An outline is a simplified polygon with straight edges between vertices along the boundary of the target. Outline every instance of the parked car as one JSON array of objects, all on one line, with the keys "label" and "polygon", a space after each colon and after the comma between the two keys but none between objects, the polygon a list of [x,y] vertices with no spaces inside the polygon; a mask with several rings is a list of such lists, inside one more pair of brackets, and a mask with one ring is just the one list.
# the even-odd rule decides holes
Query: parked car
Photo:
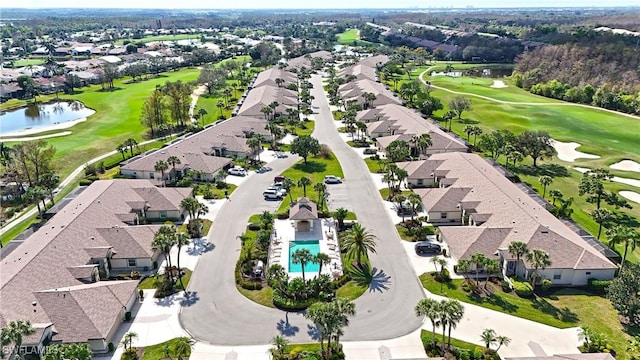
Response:
[{"label": "parked car", "polygon": [[327,184],[338,184],[342,183],[342,179],[339,177],[332,175],[326,175],[324,179],[324,182]]},{"label": "parked car", "polygon": [[267,189],[263,192],[263,196],[265,200],[282,200],[282,199],[284,196],[280,191],[273,189]]},{"label": "parked car", "polygon": [[366,148],[365,150],[364,148],[363,154],[368,155],[373,155],[377,154],[377,150],[374,148]]},{"label": "parked car", "polygon": [[279,158],[288,158],[288,155],[286,153],[278,151],[278,152],[275,153],[276,157]]},{"label": "parked car", "polygon": [[255,171],[258,173],[265,173],[272,170],[272,168],[270,167],[262,167]]},{"label": "parked car", "polygon": [[247,171],[244,168],[235,166],[237,167],[230,168],[227,172],[231,175],[240,176],[245,176],[247,175]]},{"label": "parked car", "polygon": [[422,241],[415,244],[414,247],[416,254],[422,255],[423,254],[439,254],[442,250],[440,245],[438,244],[426,241]]}]

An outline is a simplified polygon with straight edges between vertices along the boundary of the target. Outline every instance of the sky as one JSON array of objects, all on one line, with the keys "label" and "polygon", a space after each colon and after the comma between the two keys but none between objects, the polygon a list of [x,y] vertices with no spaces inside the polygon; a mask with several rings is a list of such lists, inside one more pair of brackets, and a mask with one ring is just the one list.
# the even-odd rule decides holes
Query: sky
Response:
[{"label": "sky", "polygon": [[305,8],[314,9],[383,8],[434,8],[448,7],[461,8],[472,6],[476,8],[500,7],[593,7],[640,6],[640,0],[515,0],[508,1],[502,0],[395,0],[390,2],[386,0],[266,0],[237,0],[233,1],[217,0],[188,0],[184,1],[168,0],[110,0],[106,1],[96,0],[24,0],[20,1],[2,0],[0,7],[41,8],[142,8],[169,9],[267,9],[271,8],[280,9],[290,8],[297,9]]}]

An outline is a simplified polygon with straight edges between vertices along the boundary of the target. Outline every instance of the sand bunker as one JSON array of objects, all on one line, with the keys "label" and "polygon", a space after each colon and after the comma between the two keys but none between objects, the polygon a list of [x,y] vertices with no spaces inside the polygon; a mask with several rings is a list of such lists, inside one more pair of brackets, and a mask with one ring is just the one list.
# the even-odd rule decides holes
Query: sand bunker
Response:
[{"label": "sand bunker", "polygon": [[555,140],[551,139],[551,143],[554,148],[558,154],[557,156],[560,160],[568,162],[574,162],[577,158],[596,159],[600,158],[600,156],[581,152],[576,150],[581,144],[574,142],[565,143]]},{"label": "sand bunker", "polygon": [[[612,181],[640,188],[640,180],[615,176],[612,179]],[[580,167],[573,167],[573,169],[579,172],[584,173],[591,170],[592,169]]]},{"label": "sand bunker", "polygon": [[494,80],[492,85],[489,87],[494,88],[507,88],[508,86],[501,80]]},{"label": "sand bunker", "polygon": [[72,131],[66,131],[58,133],[32,137],[27,137],[5,138],[0,138],[0,141],[7,142],[31,141],[35,140],[51,138],[55,137],[66,136],[72,134]]},{"label": "sand bunker", "polygon": [[612,169],[626,171],[640,172],[640,163],[638,163],[632,160],[623,160],[609,166]]},{"label": "sand bunker", "polygon": [[623,197],[629,200],[637,203],[640,204],[640,193],[635,192],[631,191],[620,191],[619,194]]}]

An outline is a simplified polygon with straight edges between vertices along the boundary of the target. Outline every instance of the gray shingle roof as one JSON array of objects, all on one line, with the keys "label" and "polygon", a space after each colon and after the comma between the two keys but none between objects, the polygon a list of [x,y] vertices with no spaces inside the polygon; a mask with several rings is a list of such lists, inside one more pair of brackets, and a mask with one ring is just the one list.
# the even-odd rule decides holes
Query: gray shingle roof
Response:
[{"label": "gray shingle roof", "polygon": [[289,219],[293,220],[313,220],[318,219],[317,207],[315,203],[304,197],[300,197],[297,201],[295,205],[291,207]]}]

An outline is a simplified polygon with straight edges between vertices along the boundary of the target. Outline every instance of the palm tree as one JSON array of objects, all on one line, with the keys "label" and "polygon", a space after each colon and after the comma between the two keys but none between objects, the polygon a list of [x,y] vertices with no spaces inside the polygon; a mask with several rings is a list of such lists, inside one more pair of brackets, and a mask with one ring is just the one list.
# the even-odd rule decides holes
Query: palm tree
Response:
[{"label": "palm tree", "polygon": [[408,199],[401,192],[393,197],[393,202],[397,203],[397,211],[401,213],[402,219],[402,223],[404,223],[405,219],[404,202]]},{"label": "palm tree", "polygon": [[334,213],[335,218],[338,222],[338,226],[339,230],[345,229],[344,228],[344,221],[348,215],[349,211],[347,209],[343,208],[338,208]]},{"label": "palm tree", "polygon": [[[459,301],[455,300],[447,300],[443,306],[444,311],[447,313],[446,318],[446,323],[448,327],[448,348],[451,348],[451,332],[452,328],[455,328],[462,319],[464,315],[464,307]],[[443,330],[443,342],[444,340],[444,328]]]},{"label": "palm tree", "polygon": [[441,303],[434,299],[428,298],[424,298],[419,301],[415,308],[416,316],[423,317],[427,317],[431,321],[432,327],[432,333],[431,340],[432,346],[435,346],[435,331],[437,323],[440,319],[441,309]]},{"label": "palm tree", "polygon": [[133,147],[137,146],[138,144],[136,140],[132,138],[128,138],[124,143],[125,146],[129,147],[130,153],[132,157],[133,155]]},{"label": "palm tree", "polygon": [[484,329],[481,335],[481,339],[480,339],[484,344],[485,342],[486,349],[489,350],[491,345],[497,343],[497,337],[495,331],[492,329]]},{"label": "palm tree", "polygon": [[487,274],[487,275],[484,287],[486,288],[491,276],[495,273],[500,269],[500,265],[498,261],[494,259],[486,259],[484,266],[486,270]]},{"label": "palm tree", "polygon": [[120,144],[116,147],[116,151],[120,152],[122,156],[123,160],[125,160],[125,152],[127,148],[124,144]]},{"label": "palm tree", "polygon": [[216,103],[216,107],[219,109],[220,113],[219,117],[220,119],[223,115],[223,109],[225,105],[223,101],[222,100],[218,100]]},{"label": "palm tree", "polygon": [[355,223],[347,232],[343,243],[343,247],[350,259],[356,258],[358,267],[362,268],[362,257],[368,257],[368,252],[376,253],[376,240],[377,238],[358,223]]},{"label": "palm tree", "polygon": [[289,342],[288,342],[287,338],[281,335],[277,335],[272,339],[271,344],[276,348],[271,350],[274,352],[280,357],[283,357],[286,347],[287,346]]},{"label": "palm tree", "polygon": [[[180,262],[180,258],[181,248],[184,246],[188,246],[190,243],[190,239],[187,233],[183,232],[177,232],[175,236],[175,246],[177,246],[177,265],[179,273],[181,270]],[[186,291],[186,290],[183,283],[182,276],[179,276],[180,282],[182,289]]]},{"label": "palm tree", "polygon": [[162,225],[155,234],[152,243],[152,249],[158,249],[164,255],[167,261],[167,269],[171,267],[171,262],[170,253],[171,249],[175,243],[175,230],[172,226],[166,225]]},{"label": "palm tree", "polygon": [[286,176],[283,180],[281,185],[283,189],[285,189],[289,195],[290,201],[290,203],[293,203],[292,194],[291,195],[291,190],[295,185],[295,183],[290,178],[286,178]]},{"label": "palm tree", "polygon": [[199,211],[200,207],[202,204],[196,199],[192,196],[190,196],[183,199],[180,204],[180,207],[184,210],[188,212],[190,219],[196,219],[198,211]]},{"label": "palm tree", "polygon": [[471,134],[474,135],[474,141],[473,145],[475,148],[476,144],[477,136],[482,134],[483,132],[482,128],[481,128],[478,126],[474,126],[473,125]]},{"label": "palm tree", "polygon": [[342,328],[349,325],[349,316],[355,316],[356,313],[355,308],[355,304],[347,298],[338,297],[332,301],[330,307],[333,312],[338,318],[338,322],[337,327],[334,331],[334,336],[335,342],[334,346],[338,349],[340,348],[340,343],[339,341],[340,337],[343,333]]},{"label": "palm tree", "polygon": [[470,136],[473,132],[473,125],[465,125],[464,129],[463,127],[463,131],[466,135],[467,133],[467,142],[470,142]]},{"label": "palm tree", "polygon": [[248,145],[251,149],[253,154],[259,159],[259,149],[261,146],[261,142],[259,138],[255,136],[250,136],[246,141],[247,147]]},{"label": "palm tree", "polygon": [[632,252],[640,243],[640,237],[639,233],[632,229],[624,225],[617,225],[612,228],[607,230],[606,234],[609,240],[607,245],[612,248],[619,244],[624,244],[624,250],[620,267],[621,269],[624,267],[629,247],[631,247]]},{"label": "palm tree", "polygon": [[415,148],[419,151],[419,155],[425,155],[427,150],[432,144],[431,136],[427,133],[424,133],[420,135],[415,135],[411,137],[410,143],[412,143]]},{"label": "palm tree", "polygon": [[316,255],[315,254],[315,258],[314,262],[319,264],[318,277],[319,278],[322,272],[323,265],[329,265],[331,261],[331,259],[329,255],[321,252]]},{"label": "palm tree", "polygon": [[203,108],[199,108],[196,114],[201,120],[202,118],[202,125],[204,128],[204,116],[208,114],[207,110]]},{"label": "palm tree", "polygon": [[303,187],[303,196],[306,197],[306,187],[312,184],[312,181],[307,177],[303,176],[298,180],[297,185],[299,187]]},{"label": "palm tree", "polygon": [[313,261],[314,257],[308,249],[297,249],[291,256],[291,261],[294,263],[299,263],[301,266],[302,275],[303,283],[305,280],[305,268],[306,264]]},{"label": "palm tree", "polygon": [[174,340],[174,352],[175,356],[179,359],[177,360],[188,359],[191,353],[192,348],[196,342],[194,340],[188,337],[180,337]]},{"label": "palm tree", "polygon": [[549,191],[550,197],[551,197],[553,201],[552,205],[555,206],[556,200],[561,199],[562,199],[563,195],[560,191],[556,189],[553,189]]},{"label": "palm tree", "polygon": [[496,350],[497,353],[503,344],[504,345],[508,347],[511,342],[511,340],[509,337],[505,336],[498,336],[497,335],[496,340],[498,343],[498,347]]},{"label": "palm tree", "polygon": [[159,160],[155,163],[154,168],[155,170],[161,172],[161,177],[164,187],[165,183],[164,173],[168,168],[169,166],[167,162],[163,160]]},{"label": "palm tree", "polygon": [[476,253],[472,254],[470,259],[470,263],[474,265],[474,269],[476,281],[476,284],[479,284],[479,272],[481,267],[486,263],[487,259],[482,253]]},{"label": "palm tree", "polygon": [[321,211],[322,211],[324,204],[324,198],[325,200],[324,193],[325,195],[327,189],[326,185],[322,182],[319,182],[315,184],[313,188],[316,192],[318,197],[318,206]]},{"label": "palm tree", "polygon": [[611,217],[611,212],[604,208],[600,208],[602,209],[594,209],[590,214],[593,219],[599,224],[597,238],[599,241],[601,234],[602,228],[604,223],[608,221]]},{"label": "palm tree", "polygon": [[[3,347],[9,345],[13,342],[13,348],[17,350],[17,354],[19,355],[20,349],[23,342],[23,338],[30,335],[34,334],[35,330],[29,321],[21,320],[10,321],[6,328],[2,328],[0,335],[1,341]],[[2,353],[3,357],[4,355],[3,351]]]},{"label": "palm tree", "polygon": [[271,230],[273,227],[274,220],[274,216],[271,212],[267,211],[263,211],[260,215],[259,217],[259,221],[261,228],[267,230]]},{"label": "palm tree", "polygon": [[172,170],[174,174],[176,174],[176,170],[175,166],[179,164],[181,164],[181,162],[179,158],[175,156],[170,156],[167,160],[166,162],[172,166]]},{"label": "palm tree", "polygon": [[[128,343],[128,348],[131,349],[132,347],[132,342],[133,340],[138,338],[138,334],[136,332],[130,331],[123,336],[123,341],[126,343]],[[125,344],[125,348],[126,350],[126,346]]]},{"label": "palm tree", "polygon": [[515,241],[510,243],[508,247],[508,251],[510,255],[516,257],[516,274],[518,273],[518,269],[520,262],[520,258],[529,252],[526,244],[524,242],[516,241]]},{"label": "palm tree", "polygon": [[532,281],[531,282],[532,287],[535,291],[535,286],[537,281],[538,273],[538,269],[544,270],[546,267],[551,265],[551,262],[549,258],[549,254],[543,250],[539,249],[534,249],[527,253],[526,257],[528,262],[534,269],[534,271],[531,277]]},{"label": "palm tree", "polygon": [[539,178],[540,185],[541,184],[543,187],[543,196],[541,197],[545,198],[546,194],[546,190],[548,185],[550,185],[553,181],[553,180],[550,176],[544,175]]}]

